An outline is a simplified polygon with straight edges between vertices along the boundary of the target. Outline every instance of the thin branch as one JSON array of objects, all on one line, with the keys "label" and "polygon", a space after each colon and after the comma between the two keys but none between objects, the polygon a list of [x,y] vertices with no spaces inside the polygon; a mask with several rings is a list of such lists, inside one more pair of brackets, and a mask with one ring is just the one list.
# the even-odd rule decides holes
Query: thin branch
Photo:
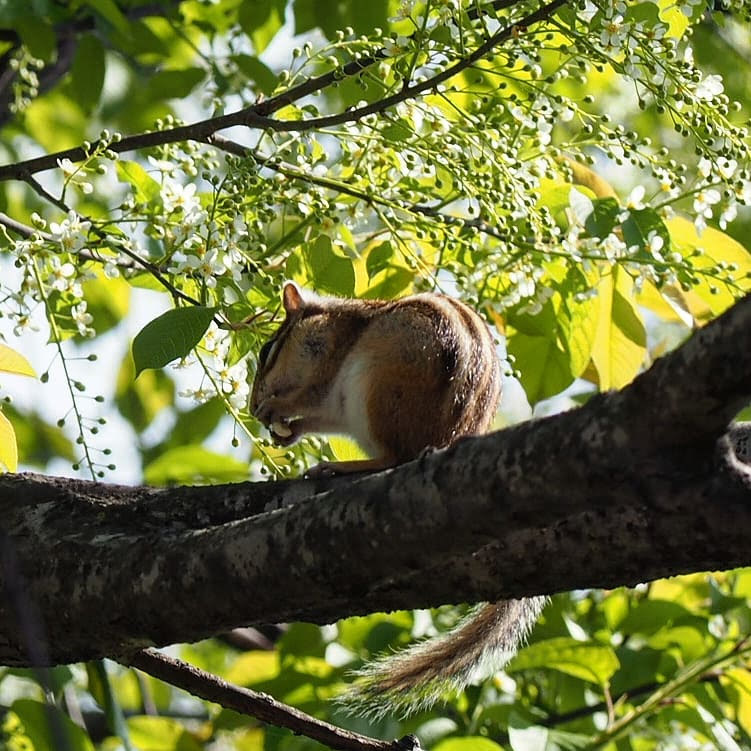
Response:
[{"label": "thin branch", "polygon": [[[54,238],[47,233],[29,226],[18,221],[0,211],[0,224],[12,232],[21,236],[27,239],[37,236],[48,242],[52,242]],[[98,255],[90,251],[82,250],[77,253],[77,256],[85,260],[102,264],[106,263],[108,259]],[[117,262],[116,266],[121,269],[126,270],[132,270],[136,268],[135,263],[121,262]],[[144,266],[140,262],[139,267]]]},{"label": "thin branch", "polygon": [[382,741],[337,727],[280,702],[269,695],[231,684],[220,678],[178,659],[167,656],[155,650],[147,649],[136,653],[122,661],[127,665],[138,668],[152,676],[185,690],[202,699],[217,703],[224,707],[256,718],[266,723],[286,728],[297,734],[313,739],[333,749],[344,751],[420,751],[419,742],[412,735],[397,741]]},{"label": "thin branch", "polygon": [[34,178],[32,174],[28,174],[24,176],[24,181],[42,198],[59,208],[67,214],[70,210],[63,200],[53,195],[48,191]]},{"label": "thin branch", "polygon": [[2,225],[14,233],[26,238],[30,238],[35,235],[40,235],[46,239],[52,239],[48,236],[46,236],[38,230],[20,222],[0,211],[0,225]]},{"label": "thin branch", "polygon": [[[268,100],[230,114],[164,130],[133,135],[107,145],[108,149],[117,153],[146,148],[187,140],[205,141],[217,131],[236,126],[273,130],[279,132],[306,131],[341,123],[357,121],[370,114],[376,113],[428,91],[471,66],[494,48],[522,29],[532,25],[551,15],[568,0],[554,0],[515,23],[502,28],[470,55],[429,79],[402,88],[398,93],[368,105],[333,115],[299,121],[276,120],[267,116],[333,83],[356,75],[385,57],[385,52],[381,51],[348,63],[341,68],[306,81]],[[0,180],[23,179],[25,175],[53,168],[64,158],[76,162],[87,159],[91,151],[77,147],[17,163],[0,166]],[[101,144],[95,143],[91,148],[95,149]]]},{"label": "thin branch", "polygon": [[500,44],[519,31],[546,18],[567,2],[567,0],[553,0],[551,2],[517,22],[501,29],[472,53],[429,79],[404,87],[397,93],[373,103],[334,115],[296,121],[285,121],[271,120],[266,123],[266,127],[278,131],[288,132],[295,131],[306,131],[359,120],[371,114],[381,112],[397,104],[434,89],[440,84],[460,73],[478,61]]}]

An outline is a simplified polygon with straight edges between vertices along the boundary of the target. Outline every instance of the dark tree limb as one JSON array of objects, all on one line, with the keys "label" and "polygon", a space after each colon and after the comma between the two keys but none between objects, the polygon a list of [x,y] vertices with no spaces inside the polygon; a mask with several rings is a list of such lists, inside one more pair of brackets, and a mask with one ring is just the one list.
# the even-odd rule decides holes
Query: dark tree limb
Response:
[{"label": "dark tree limb", "polygon": [[751,467],[747,466],[748,429],[727,425],[751,396],[751,295],[691,337],[681,348],[662,358],[621,392],[598,395],[582,408],[460,443],[392,470],[364,477],[173,488],[127,487],[32,475],[0,475],[0,547],[18,562],[15,578],[0,570],[0,664],[27,665],[32,661],[10,592],[23,590],[38,613],[48,640],[45,651],[52,663],[131,654],[144,647],[197,639],[249,623],[305,620],[321,623],[356,614],[461,601],[494,600],[588,587],[612,587],[685,572],[751,565]]},{"label": "dark tree limb", "polygon": [[291,730],[295,733],[316,740],[330,748],[350,751],[420,751],[415,739],[410,737],[397,741],[382,741],[347,730],[317,719],[299,710],[279,702],[269,695],[231,684],[220,678],[182,661],[153,650],[144,650],[131,656],[128,660],[128,664],[205,700],[217,703],[224,707],[256,718],[266,723]]}]

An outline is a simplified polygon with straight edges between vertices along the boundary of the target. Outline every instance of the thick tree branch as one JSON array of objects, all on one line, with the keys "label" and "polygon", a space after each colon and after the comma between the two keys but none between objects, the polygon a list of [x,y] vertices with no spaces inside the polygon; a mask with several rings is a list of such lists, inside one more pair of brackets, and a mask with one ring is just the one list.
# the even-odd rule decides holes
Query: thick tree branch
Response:
[{"label": "thick tree branch", "polygon": [[[53,663],[132,653],[146,646],[193,640],[253,622],[299,620],[327,622],[352,614],[450,602],[524,596],[578,588],[628,584],[682,572],[735,567],[751,563],[751,468],[739,460],[749,432],[736,428],[727,433],[728,422],[751,397],[751,295],[658,362],[622,392],[598,395],[582,408],[486,436],[470,439],[387,472],[356,478],[179,488],[132,488],[29,475],[0,476],[1,547],[17,558],[19,582],[0,572],[0,664],[27,665],[26,636],[7,592],[21,587],[35,604],[49,639],[47,651]],[[556,560],[556,567],[539,567],[539,560]]]},{"label": "thick tree branch", "polygon": [[[519,31],[548,18],[568,0],[552,0],[537,10],[500,29],[473,52],[430,78],[403,87],[399,92],[362,107],[327,116],[305,120],[281,120],[268,117],[273,113],[343,79],[354,77],[383,58],[385,53],[380,51],[349,62],[336,70],[308,80],[263,102],[252,105],[236,112],[173,128],[130,136],[106,145],[109,150],[119,153],[188,140],[205,141],[218,131],[235,126],[272,130],[283,132],[314,130],[331,125],[357,121],[370,114],[383,111],[394,105],[435,89],[440,84],[466,69]],[[20,162],[0,166],[0,180],[23,179],[28,175],[56,167],[63,158],[76,162],[85,160],[91,152],[80,146]],[[100,144],[94,143],[93,150]]]}]

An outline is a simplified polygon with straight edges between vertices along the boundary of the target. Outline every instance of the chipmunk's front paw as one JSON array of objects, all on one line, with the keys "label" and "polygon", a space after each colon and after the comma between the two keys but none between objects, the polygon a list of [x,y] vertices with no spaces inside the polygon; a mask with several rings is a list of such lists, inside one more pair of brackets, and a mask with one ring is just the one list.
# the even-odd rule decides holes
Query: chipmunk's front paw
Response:
[{"label": "chipmunk's front paw", "polygon": [[308,479],[316,479],[332,477],[338,474],[337,469],[337,463],[335,462],[323,461],[311,467],[305,472],[304,477]]}]

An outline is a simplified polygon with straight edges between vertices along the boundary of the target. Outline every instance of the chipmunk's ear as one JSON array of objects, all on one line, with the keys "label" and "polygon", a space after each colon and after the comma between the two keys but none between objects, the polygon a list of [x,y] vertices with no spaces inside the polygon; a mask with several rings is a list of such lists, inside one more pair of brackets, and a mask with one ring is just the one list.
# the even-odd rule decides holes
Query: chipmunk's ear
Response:
[{"label": "chipmunk's ear", "polygon": [[305,304],[302,291],[295,282],[289,281],[284,284],[283,291],[283,305],[287,315],[291,315],[301,310]]}]

